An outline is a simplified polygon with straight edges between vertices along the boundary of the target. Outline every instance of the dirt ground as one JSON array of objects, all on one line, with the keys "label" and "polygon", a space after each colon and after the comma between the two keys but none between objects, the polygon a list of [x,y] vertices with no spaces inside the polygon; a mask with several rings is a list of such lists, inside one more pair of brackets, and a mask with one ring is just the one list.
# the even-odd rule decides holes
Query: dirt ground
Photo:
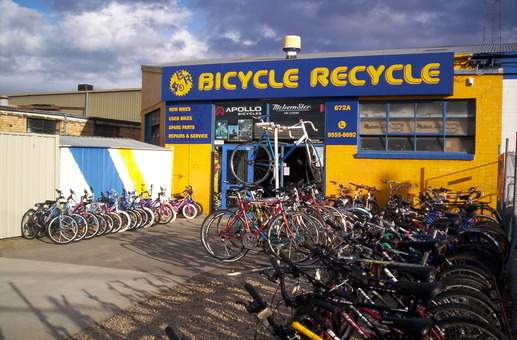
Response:
[{"label": "dirt ground", "polygon": [[203,274],[191,279],[184,284],[177,286],[165,293],[133,306],[121,313],[117,314],[101,323],[92,326],[74,335],[71,339],[99,339],[103,338],[120,339],[167,339],[164,330],[167,325],[171,326],[181,339],[217,339],[228,338],[235,339],[272,338],[262,326],[257,327],[256,318],[246,312],[245,308],[235,301],[251,301],[250,295],[243,289],[244,281],[253,284],[265,297],[270,297],[275,293],[276,285],[257,275],[248,275],[244,277],[231,277],[209,274]]}]

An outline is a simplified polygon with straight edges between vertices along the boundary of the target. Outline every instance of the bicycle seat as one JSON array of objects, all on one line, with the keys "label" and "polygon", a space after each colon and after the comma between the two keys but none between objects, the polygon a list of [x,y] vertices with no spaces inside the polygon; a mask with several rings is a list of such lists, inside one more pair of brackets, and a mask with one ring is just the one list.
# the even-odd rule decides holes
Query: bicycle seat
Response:
[{"label": "bicycle seat", "polygon": [[399,294],[407,296],[413,296],[418,299],[424,301],[428,301],[432,299],[440,292],[441,286],[440,282],[424,283],[406,281],[402,281],[395,282],[390,285],[389,288]]},{"label": "bicycle seat", "polygon": [[387,317],[380,321],[382,324],[391,326],[398,329],[402,331],[407,338],[411,338],[420,339],[427,335],[433,326],[432,320],[425,318],[401,318]]},{"label": "bicycle seat", "polygon": [[398,243],[399,246],[408,248],[410,247],[423,252],[432,251],[436,251],[441,246],[445,244],[443,241],[433,240],[429,240],[431,241],[402,241]]},{"label": "bicycle seat", "polygon": [[388,267],[396,270],[399,272],[404,273],[410,275],[416,279],[422,281],[429,282],[434,279],[435,274],[436,270],[434,266],[427,266],[408,263],[395,262],[388,264]]},{"label": "bicycle seat", "polygon": [[51,205],[55,203],[57,201],[53,200],[47,200],[43,203],[41,204],[46,205]]}]

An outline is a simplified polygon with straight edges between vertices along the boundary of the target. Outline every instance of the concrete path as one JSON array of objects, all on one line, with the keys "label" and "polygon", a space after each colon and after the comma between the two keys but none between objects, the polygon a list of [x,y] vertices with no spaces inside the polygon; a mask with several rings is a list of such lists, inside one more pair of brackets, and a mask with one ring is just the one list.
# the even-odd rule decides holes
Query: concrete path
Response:
[{"label": "concrete path", "polygon": [[131,305],[167,290],[191,277],[206,272],[225,268],[206,254],[199,240],[200,219],[195,221],[179,220],[168,226],[159,226],[148,229],[106,236],[63,246],[59,246],[45,241],[20,239],[0,240],[0,339],[40,339],[65,338],[95,322],[104,320]]}]

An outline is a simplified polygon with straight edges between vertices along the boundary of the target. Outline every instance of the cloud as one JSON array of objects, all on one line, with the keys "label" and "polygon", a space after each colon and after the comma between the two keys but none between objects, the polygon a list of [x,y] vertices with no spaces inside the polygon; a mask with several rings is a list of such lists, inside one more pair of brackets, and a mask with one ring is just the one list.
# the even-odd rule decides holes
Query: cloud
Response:
[{"label": "cloud", "polygon": [[59,20],[55,21],[37,11],[19,5],[10,0],[0,0],[0,91],[9,93],[49,89],[74,90],[77,83],[89,82],[98,88],[119,87],[137,87],[141,85],[140,76],[140,64],[157,63],[199,58],[206,55],[207,49],[205,42],[192,34],[187,29],[191,14],[189,10],[172,1],[154,3],[146,2],[120,2],[112,1],[94,9],[77,11],[68,10],[58,14]]},{"label": "cloud", "polygon": [[[140,86],[140,65],[226,56],[265,55],[282,56],[281,41],[285,34],[298,34],[302,36],[302,53],[313,52],[476,44],[481,43],[487,8],[485,0],[415,0],[411,1],[399,0],[263,0],[259,1],[235,0],[208,1],[200,0],[83,0],[79,1],[51,0],[47,10],[37,10],[24,7],[11,0],[0,0],[0,93],[12,93],[21,91],[74,90],[77,83],[92,83],[98,88]],[[517,34],[517,1],[502,0],[502,41],[515,42]]]}]

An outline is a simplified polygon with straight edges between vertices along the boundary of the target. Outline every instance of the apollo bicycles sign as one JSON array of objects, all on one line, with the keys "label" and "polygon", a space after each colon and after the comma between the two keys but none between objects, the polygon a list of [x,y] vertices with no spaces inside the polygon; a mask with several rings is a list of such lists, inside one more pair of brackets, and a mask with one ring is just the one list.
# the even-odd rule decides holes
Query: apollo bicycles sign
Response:
[{"label": "apollo bicycles sign", "polygon": [[245,99],[250,98],[335,97],[375,96],[388,95],[451,95],[453,86],[453,53],[431,53],[427,54],[413,54],[307,59],[267,61],[167,67],[162,69],[162,99],[167,101]]}]

